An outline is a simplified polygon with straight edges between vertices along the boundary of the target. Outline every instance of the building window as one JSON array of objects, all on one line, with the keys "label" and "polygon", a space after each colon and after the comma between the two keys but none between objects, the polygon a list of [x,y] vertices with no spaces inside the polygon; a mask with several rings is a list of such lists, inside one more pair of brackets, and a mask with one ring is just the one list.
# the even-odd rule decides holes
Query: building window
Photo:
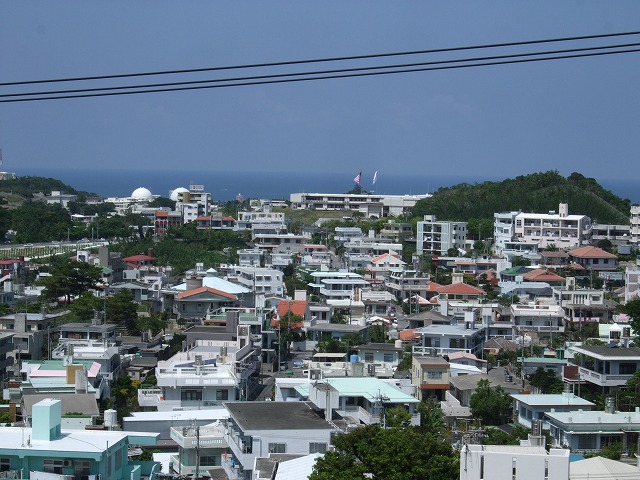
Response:
[{"label": "building window", "polygon": [[384,354],[383,357],[383,361],[388,363],[392,363],[393,361],[393,354]]},{"label": "building window", "polygon": [[268,452],[271,453],[286,453],[286,444],[284,443],[269,443],[268,446]]},{"label": "building window", "polygon": [[310,442],[309,445],[309,453],[311,454],[318,453],[322,454],[326,453],[327,449],[327,443],[319,442]]},{"label": "building window", "polygon": [[10,462],[10,458],[0,458],[0,471],[5,472],[3,471],[8,471],[11,469]]},{"label": "building window", "polygon": [[217,390],[216,393],[216,400],[228,400],[228,390]]},{"label": "building window", "polygon": [[64,466],[63,460],[43,459],[43,468],[44,472],[57,474],[62,475]]},{"label": "building window", "polygon": [[365,362],[373,362],[374,360],[374,356],[372,352],[365,352],[364,357]]},{"label": "building window", "polygon": [[427,374],[427,378],[433,380],[441,380],[442,378],[442,372],[440,371],[428,371]]},{"label": "building window", "polygon": [[202,399],[202,390],[198,389],[199,390],[182,390],[181,393],[181,400],[184,401],[201,401]]},{"label": "building window", "polygon": [[75,459],[73,462],[74,466],[74,475],[77,476],[86,476],[90,474],[90,461],[88,460],[79,460]]}]

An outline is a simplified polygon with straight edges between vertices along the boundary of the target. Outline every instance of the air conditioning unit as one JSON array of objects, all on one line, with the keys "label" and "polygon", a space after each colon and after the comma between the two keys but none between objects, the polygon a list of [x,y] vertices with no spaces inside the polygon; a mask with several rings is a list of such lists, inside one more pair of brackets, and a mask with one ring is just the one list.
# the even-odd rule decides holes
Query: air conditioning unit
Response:
[{"label": "air conditioning unit", "polygon": [[72,460],[68,459],[65,459],[63,462],[63,466],[66,467],[70,467],[72,464]]}]

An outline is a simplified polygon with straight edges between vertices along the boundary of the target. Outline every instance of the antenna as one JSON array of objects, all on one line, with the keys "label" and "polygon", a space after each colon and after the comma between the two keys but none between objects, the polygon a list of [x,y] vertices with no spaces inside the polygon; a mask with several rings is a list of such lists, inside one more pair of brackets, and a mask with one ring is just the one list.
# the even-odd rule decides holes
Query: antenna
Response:
[{"label": "antenna", "polygon": [[3,161],[2,150],[0,147],[0,170],[2,167]]}]

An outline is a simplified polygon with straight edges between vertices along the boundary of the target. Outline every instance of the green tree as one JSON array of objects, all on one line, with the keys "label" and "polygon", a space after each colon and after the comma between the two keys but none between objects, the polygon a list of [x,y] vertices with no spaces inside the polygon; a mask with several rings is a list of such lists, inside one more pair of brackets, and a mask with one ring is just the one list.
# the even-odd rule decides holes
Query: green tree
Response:
[{"label": "green tree", "polygon": [[473,416],[481,419],[484,424],[489,425],[499,425],[505,423],[510,418],[512,411],[512,401],[510,397],[501,386],[491,387],[489,380],[483,379],[479,382],[475,392],[471,397],[469,403],[471,410]]},{"label": "green tree", "polygon": [[409,427],[411,420],[411,413],[401,405],[399,405],[389,408],[384,411],[384,415],[387,428]]},{"label": "green tree", "polygon": [[624,304],[625,305],[620,306],[619,310],[626,314],[631,318],[629,323],[632,329],[636,332],[640,332],[640,297],[635,297]]},{"label": "green tree", "polygon": [[106,309],[106,317],[107,321],[116,324],[125,326],[131,335],[140,333],[137,324],[138,317],[137,312],[138,305],[134,300],[133,294],[130,290],[124,289],[107,298]]},{"label": "green tree", "polygon": [[545,394],[562,393],[564,384],[560,378],[558,378],[554,371],[550,369],[545,370],[541,367],[538,367],[534,373],[530,375],[529,380],[530,384],[536,388],[540,389],[541,393]]},{"label": "green tree", "polygon": [[42,283],[45,288],[43,294],[47,300],[55,300],[64,296],[67,304],[70,302],[72,296],[77,296],[89,290],[94,289],[100,279],[103,271],[98,267],[89,264],[85,262],[64,259],[54,263],[50,272],[50,276],[43,278]]},{"label": "green tree", "polygon": [[70,310],[77,319],[86,321],[94,316],[96,310],[102,310],[104,304],[102,299],[100,299],[91,292],[86,291],[82,293],[79,297],[72,302],[70,306]]},{"label": "green tree", "polygon": [[417,407],[417,410],[420,415],[420,424],[419,428],[422,432],[431,434],[437,437],[445,428],[444,412],[442,410],[438,401],[434,399],[427,399],[420,402]]},{"label": "green tree", "polygon": [[334,437],[333,442],[335,449],[317,460],[309,480],[351,480],[369,478],[384,480],[422,480],[426,479],[453,480],[459,477],[459,459],[450,444],[438,441],[434,436],[422,433],[411,427],[383,429],[378,425],[367,425],[352,432]]}]

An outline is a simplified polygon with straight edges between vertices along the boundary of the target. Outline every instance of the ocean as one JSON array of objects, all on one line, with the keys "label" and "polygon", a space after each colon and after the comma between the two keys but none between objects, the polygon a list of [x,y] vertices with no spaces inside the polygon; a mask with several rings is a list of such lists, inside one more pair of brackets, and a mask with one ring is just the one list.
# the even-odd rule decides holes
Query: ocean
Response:
[{"label": "ocean", "polygon": [[[354,174],[327,172],[226,172],[187,170],[89,170],[21,169],[15,173],[20,176],[32,175],[58,179],[78,190],[90,192],[106,197],[127,197],[138,187],[145,187],[155,195],[167,197],[172,189],[203,184],[205,191],[210,192],[214,201],[225,201],[234,199],[240,193],[246,198],[289,199],[290,193],[345,193],[354,187]],[[432,193],[442,187],[448,187],[462,183],[474,184],[486,181],[501,181],[506,177],[477,177],[412,173],[389,173],[378,171],[376,185],[372,184],[374,172],[363,172],[361,184],[363,189],[380,194],[419,194]],[[601,185],[620,197],[629,199],[634,204],[640,203],[640,181],[625,179],[596,179]]]}]

